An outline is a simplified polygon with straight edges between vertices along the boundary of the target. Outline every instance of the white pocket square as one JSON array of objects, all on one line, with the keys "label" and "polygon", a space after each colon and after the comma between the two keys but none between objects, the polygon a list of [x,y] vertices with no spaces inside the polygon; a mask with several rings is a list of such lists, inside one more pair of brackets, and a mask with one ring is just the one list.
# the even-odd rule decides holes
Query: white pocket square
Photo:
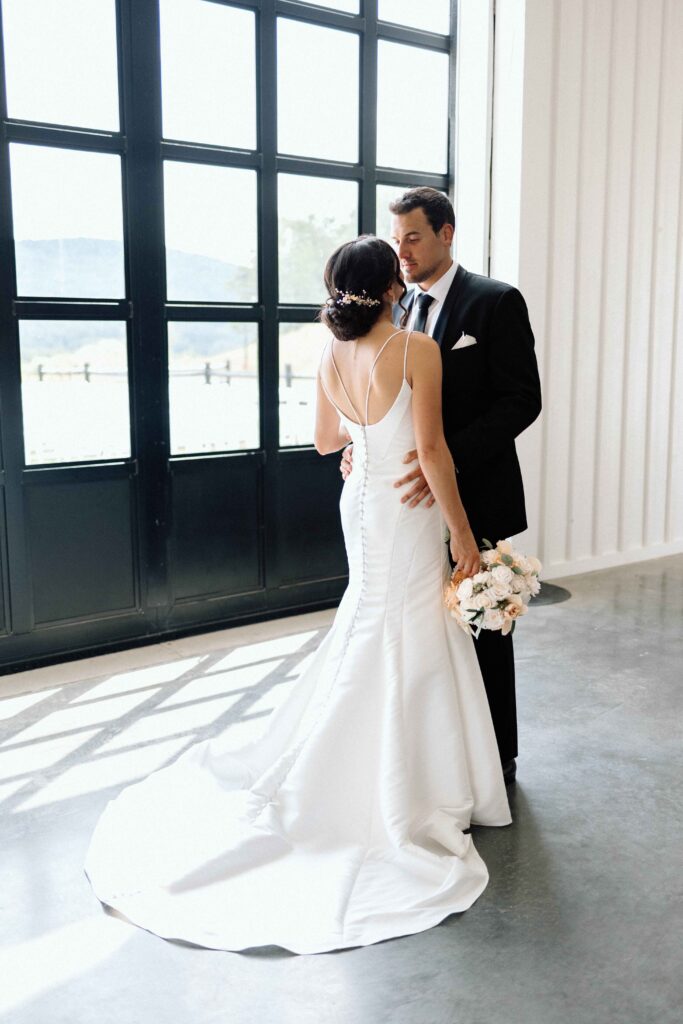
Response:
[{"label": "white pocket square", "polygon": [[471,346],[477,344],[476,338],[472,336],[464,334],[464,331],[462,335],[458,340],[453,346],[451,350],[459,349]]}]

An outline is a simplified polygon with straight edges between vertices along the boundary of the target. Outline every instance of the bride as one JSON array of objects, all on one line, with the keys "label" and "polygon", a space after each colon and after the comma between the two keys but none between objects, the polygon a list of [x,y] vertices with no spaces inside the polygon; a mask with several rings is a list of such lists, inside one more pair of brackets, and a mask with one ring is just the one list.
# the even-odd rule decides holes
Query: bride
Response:
[{"label": "bride", "polygon": [[[364,945],[430,928],[452,913],[468,909],[485,888],[489,877],[468,830],[472,824],[502,826],[511,821],[495,737],[473,642],[450,617],[443,604],[443,586],[449,570],[443,523],[449,528],[452,558],[467,575],[478,570],[478,553],[458,493],[453,464],[443,436],[441,412],[441,359],[437,345],[428,336],[393,328],[391,306],[405,294],[397,256],[387,243],[368,235],[341,246],[329,259],[324,275],[329,297],[320,317],[333,334],[320,363],[315,439],[318,451],[326,454],[354,441],[354,468],[342,491],[340,509],[349,565],[349,583],[329,632],[285,702],[271,715],[260,739],[236,748],[227,735],[197,745],[168,767],[127,788],[107,806],[94,832],[85,867],[97,897],[133,922],[161,936],[228,951],[275,944],[300,954]],[[409,509],[394,487],[405,451],[416,448],[436,505]]]}]

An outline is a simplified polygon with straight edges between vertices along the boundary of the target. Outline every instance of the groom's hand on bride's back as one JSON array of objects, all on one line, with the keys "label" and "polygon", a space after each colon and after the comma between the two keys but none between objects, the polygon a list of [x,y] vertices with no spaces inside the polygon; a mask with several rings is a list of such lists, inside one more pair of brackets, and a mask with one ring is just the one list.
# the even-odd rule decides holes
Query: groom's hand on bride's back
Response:
[{"label": "groom's hand on bride's back", "polygon": [[352,471],[353,455],[353,444],[349,444],[343,451],[342,458],[340,465],[340,471],[345,482]]},{"label": "groom's hand on bride's back", "polygon": [[[409,502],[409,507],[415,507],[426,499],[425,509],[431,507],[435,501],[425,477],[418,463],[416,467],[395,482],[394,487],[399,487],[411,484],[410,488],[400,499],[403,504]],[[412,449],[404,457],[403,462],[407,464],[417,462],[418,458],[417,450]]]}]

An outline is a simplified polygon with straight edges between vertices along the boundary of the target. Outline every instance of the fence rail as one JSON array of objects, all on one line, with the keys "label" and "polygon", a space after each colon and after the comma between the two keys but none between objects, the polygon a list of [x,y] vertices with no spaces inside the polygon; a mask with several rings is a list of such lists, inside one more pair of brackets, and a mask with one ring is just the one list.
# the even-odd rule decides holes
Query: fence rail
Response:
[{"label": "fence rail", "polygon": [[[258,374],[250,371],[232,370],[229,359],[222,368],[215,368],[207,361],[202,369],[174,370],[169,370],[169,377],[182,378],[200,377],[204,379],[205,384],[212,384],[214,380],[224,382],[230,385],[233,379],[245,379],[258,380]],[[83,378],[88,383],[95,377],[116,377],[127,380],[128,375],[127,371],[111,370],[93,370],[87,361],[82,368],[61,371],[57,370],[46,370],[42,363],[36,367],[35,374],[40,382],[49,377]],[[291,387],[293,381],[315,381],[315,375],[296,374],[293,372],[291,364],[286,363],[284,367],[284,373],[279,375],[279,379],[285,381],[285,387]]]}]

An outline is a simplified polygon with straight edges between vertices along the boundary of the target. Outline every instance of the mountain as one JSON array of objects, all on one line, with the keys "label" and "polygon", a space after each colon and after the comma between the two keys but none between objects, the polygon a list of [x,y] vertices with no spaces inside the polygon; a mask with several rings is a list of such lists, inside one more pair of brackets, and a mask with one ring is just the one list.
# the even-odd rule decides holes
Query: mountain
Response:
[{"label": "mountain", "polygon": [[[20,295],[62,298],[100,298],[119,299],[124,297],[123,244],[117,241],[80,238],[69,239],[27,240],[16,242],[18,290]],[[219,301],[256,302],[256,272],[246,267],[199,255],[170,249],[167,254],[168,296],[171,301]]]},{"label": "mountain", "polygon": [[[16,246],[17,276],[20,295],[59,298],[123,298],[125,293],[123,271],[123,246],[118,241],[76,238],[70,239],[19,241]],[[250,269],[207,257],[171,249],[167,254],[168,292],[170,301],[225,301],[256,302],[256,272]],[[76,351],[93,341],[93,329],[90,323],[81,321],[34,320],[24,334],[23,357],[30,359],[33,353],[47,356],[52,353]],[[174,328],[174,349],[176,353],[199,351],[205,355],[243,346],[253,338],[252,325],[232,324],[218,332],[215,324],[179,323]],[[106,336],[106,324],[102,324],[101,334]]]}]

